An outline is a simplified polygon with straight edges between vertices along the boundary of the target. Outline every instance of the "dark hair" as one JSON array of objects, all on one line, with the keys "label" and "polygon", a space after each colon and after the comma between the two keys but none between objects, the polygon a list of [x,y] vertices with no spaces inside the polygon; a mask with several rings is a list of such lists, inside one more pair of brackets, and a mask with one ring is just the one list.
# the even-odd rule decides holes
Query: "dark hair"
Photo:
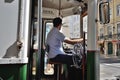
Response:
[{"label": "dark hair", "polygon": [[57,17],[53,19],[53,26],[56,27],[60,24],[62,24],[62,19],[59,17]]}]

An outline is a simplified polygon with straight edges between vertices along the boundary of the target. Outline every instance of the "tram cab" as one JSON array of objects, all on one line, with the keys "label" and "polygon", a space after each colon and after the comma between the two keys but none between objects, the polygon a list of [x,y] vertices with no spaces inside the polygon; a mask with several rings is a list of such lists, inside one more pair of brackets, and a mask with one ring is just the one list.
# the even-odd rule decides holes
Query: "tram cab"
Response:
[{"label": "tram cab", "polygon": [[[35,52],[33,54],[33,55],[37,53],[36,52],[38,53],[37,55],[38,61],[35,62],[37,62],[36,65],[33,65],[33,73],[35,70],[35,74],[34,72],[33,75],[35,78],[35,79],[56,80],[66,80],[71,78],[73,80],[73,79],[78,80],[99,80],[98,77],[98,72],[95,76],[97,75],[97,77],[93,77],[93,76],[90,72],[95,69],[95,70],[97,69],[98,70],[98,67],[96,68],[92,66],[90,65],[92,64],[87,64],[87,50],[86,45],[87,42],[85,41],[87,38],[87,34],[89,35],[91,34],[86,32],[91,28],[89,28],[86,30],[83,29],[86,27],[87,29],[88,24],[88,23],[90,24],[89,26],[92,26],[97,23],[96,19],[95,20],[95,22],[93,18],[93,24],[87,19],[91,17],[85,18],[87,22],[84,25],[87,25],[87,26],[83,26],[83,20],[84,22],[83,18],[86,17],[91,14],[91,7],[88,11],[88,3],[92,4],[92,1],[84,0],[43,0],[42,2],[38,1],[39,2],[35,2],[35,8],[34,6],[35,12],[34,17],[36,18],[37,16],[37,21],[33,22],[33,25],[35,24],[36,25],[40,27],[33,26],[33,30],[34,33],[34,27],[36,27],[35,31],[36,31],[35,35],[32,36],[40,36],[37,38],[41,38],[42,39],[37,39],[35,40],[35,44],[33,44],[33,48]],[[77,52],[81,54],[80,55],[82,54],[81,64],[79,66],[73,65],[75,67],[71,67],[70,71],[72,76],[68,76],[67,73],[68,72],[65,65],[53,63],[52,64],[50,63],[49,62],[47,58],[47,53],[44,48],[45,48],[46,39],[47,35],[53,26],[52,21],[55,17],[62,17],[63,21],[62,29],[61,32],[66,36],[73,39],[80,38],[84,38],[84,40],[82,44],[83,53],[80,53],[81,45],[77,45],[78,50],[77,48],[76,53],[74,49],[75,49],[76,45],[71,45],[64,43],[63,44],[64,51],[68,54],[77,54]],[[104,11],[102,10],[103,6],[107,4],[107,8],[106,10],[108,11],[108,6],[107,2],[106,4],[102,3],[100,6],[100,22],[105,24],[109,22],[109,16],[105,17],[107,15],[104,15]],[[96,8],[97,6],[96,1],[93,1],[93,3],[95,3]],[[95,61],[92,62],[93,63],[97,66],[100,65],[93,62]],[[61,67],[57,65],[62,65],[62,68],[58,68]],[[94,18],[95,18],[97,17],[95,13],[95,15]],[[94,45],[92,44],[89,42],[90,45]],[[90,53],[88,56],[91,56]],[[91,63],[89,60],[88,63]],[[78,61],[72,60],[76,62]],[[87,68],[87,66],[91,66],[89,67]],[[96,13],[97,11],[94,12]],[[94,27],[93,29],[95,29]],[[93,54],[92,56],[94,56]],[[96,73],[97,71],[96,72],[93,73]],[[89,51],[88,52],[89,54]],[[34,61],[34,58],[33,59]]]},{"label": "tram cab", "polygon": [[[62,65],[62,68],[59,68],[59,66],[53,63],[53,64],[48,62],[47,53],[45,49],[45,47],[46,39],[47,35],[53,26],[52,21],[55,17],[60,17],[63,19],[63,23],[61,32],[66,36],[72,39],[80,38],[84,38],[82,45],[69,45],[63,42],[63,46],[64,50],[67,54],[80,53],[79,50],[83,48],[83,53],[84,55],[82,59],[83,63],[83,65],[82,66],[74,67],[71,68],[71,74],[73,71],[73,76],[70,77],[76,80],[87,80],[87,76],[89,80],[96,80],[98,79],[93,79],[94,77],[93,76],[95,75],[90,74],[86,75],[86,62],[85,64],[86,58],[86,48],[85,46],[86,42],[85,41],[87,32],[83,32],[83,18],[87,15],[94,15],[88,17],[92,19],[93,20],[88,20],[87,25],[92,26],[92,30],[96,30],[96,12],[98,12],[93,10],[96,10],[97,5],[96,0],[18,0],[1,0],[0,3],[0,10],[4,9],[5,11],[1,12],[0,18],[1,17],[3,18],[1,19],[0,19],[0,23],[3,27],[0,30],[0,32],[3,36],[0,42],[0,50],[4,50],[5,51],[1,53],[0,58],[0,79],[3,80],[66,80],[68,79],[66,66]],[[92,51],[91,49],[95,48],[95,45],[90,43],[95,43],[95,39],[94,34],[90,28],[89,27],[88,40],[87,44],[88,43],[89,43],[88,48]],[[89,66],[87,70],[89,71],[88,73],[92,70],[94,70],[94,66],[88,65]],[[5,27],[6,27],[10,30],[8,31],[13,33],[14,34],[5,33],[6,31]],[[7,20],[9,24],[10,25],[4,24]],[[8,15],[9,11],[10,12],[12,16],[8,16]],[[88,3],[90,4],[89,7],[90,8],[88,11]],[[90,62],[90,63],[94,63],[94,60]],[[91,40],[91,35],[94,40]],[[76,46],[78,46],[76,51],[75,53]],[[17,42],[21,42],[18,45]],[[9,36],[11,37],[9,41]],[[15,40],[15,44],[11,45],[13,44]],[[2,22],[4,19],[4,23]],[[7,51],[7,55],[6,57],[6,53]],[[102,16],[101,21],[103,18]],[[8,72],[4,71],[7,70]],[[89,56],[91,56],[90,53]],[[7,15],[8,17],[6,18]]]},{"label": "tram cab", "polygon": [[[52,20],[56,17],[61,17],[63,19],[63,23],[61,31],[64,35],[70,38],[74,39],[83,37],[83,31],[81,30],[80,23],[80,14],[84,13],[83,12],[81,6],[82,4],[82,7],[87,8],[87,4],[86,6],[84,1],[84,3],[82,3],[78,1],[73,1],[61,0],[57,0],[51,1],[45,0],[43,1],[42,20],[42,31],[41,35],[42,33],[41,42],[42,40],[41,48],[43,51],[41,53],[41,60],[40,58],[41,64],[39,65],[43,65],[41,67],[42,71],[41,69],[41,76],[44,78],[42,79],[49,78],[52,80],[55,79],[55,80],[59,80],[60,78],[59,79],[60,75],[62,79],[60,80],[66,80],[67,78],[67,69],[66,71],[65,66],[61,68],[63,69],[62,74],[59,74],[57,68],[56,64],[53,63],[53,64],[48,63],[47,54],[45,50],[43,49],[45,44],[47,35],[53,26]],[[74,74],[75,71],[75,75],[73,74],[74,78],[76,80],[82,79],[82,72],[83,72],[81,68],[80,69],[74,68],[73,67],[73,72]],[[63,43],[63,47],[66,53],[71,54],[74,46],[73,45],[69,45],[65,43]],[[38,30],[36,26],[38,23],[39,22],[34,22],[34,26],[32,26],[36,28],[36,33],[35,37],[36,36],[39,36],[37,35],[39,32],[37,30]],[[39,41],[36,40],[34,46],[32,47],[36,50],[38,49],[36,48],[38,44],[37,42]],[[34,66],[33,69],[35,69],[35,65],[32,66]],[[38,10],[36,6],[35,8],[37,10]],[[50,3],[50,4],[47,4],[47,2]],[[51,3],[53,5],[50,5]],[[37,12],[39,11],[34,11]],[[35,16],[37,16],[36,14]],[[60,65],[62,65],[61,63]],[[40,75],[39,73],[38,75]],[[85,13],[85,10],[84,11]],[[70,16],[71,15],[73,16]]]},{"label": "tram cab", "polygon": [[[61,31],[64,35],[70,38],[75,39],[83,38],[83,32],[82,28],[80,24],[81,14],[85,14],[87,9],[87,4],[86,6],[87,1],[86,0],[84,1],[83,2],[78,0],[74,1],[70,0],[71,1],[63,0],[53,0],[51,1],[47,0],[43,0],[42,9],[42,15],[38,11],[38,6],[35,6],[35,10],[38,14],[36,15],[36,12],[35,15],[34,16],[36,17],[41,15],[42,16],[42,27],[41,34],[42,35],[41,40],[41,47],[42,51],[40,55],[41,57],[41,59],[39,60],[42,66],[41,65],[41,70],[40,74],[36,73],[35,74],[39,75],[43,77],[43,79],[46,78],[52,78],[51,79],[59,80],[57,76],[61,74],[58,74],[58,70],[55,68],[57,68],[55,64],[49,64],[47,61],[47,54],[45,50],[44,49],[46,41],[46,39],[47,35],[53,26],[52,20],[56,17],[61,17],[63,19],[63,23]],[[74,68],[73,67],[73,72],[74,74],[75,71],[75,75],[73,74],[74,78],[76,80],[82,79],[82,67],[80,69]],[[69,54],[72,54],[72,51],[74,47],[74,45],[69,45],[65,43],[63,43],[63,47],[65,52]],[[39,24],[38,23],[36,20],[33,24],[35,25],[33,26],[36,32],[34,36],[38,36],[39,30],[38,32],[38,27],[35,27]],[[38,39],[36,39],[35,42],[35,44],[33,44],[33,49],[36,50],[35,54],[37,52],[38,48]],[[65,78],[61,80],[63,80],[67,79],[67,70],[63,69],[63,72],[62,77],[64,77]],[[33,70],[36,69],[38,69],[34,67],[38,65],[36,64],[37,65],[33,65]],[[35,3],[38,5],[39,5],[36,1]],[[38,15],[39,13],[40,15]],[[47,4],[48,3],[50,4]]]}]

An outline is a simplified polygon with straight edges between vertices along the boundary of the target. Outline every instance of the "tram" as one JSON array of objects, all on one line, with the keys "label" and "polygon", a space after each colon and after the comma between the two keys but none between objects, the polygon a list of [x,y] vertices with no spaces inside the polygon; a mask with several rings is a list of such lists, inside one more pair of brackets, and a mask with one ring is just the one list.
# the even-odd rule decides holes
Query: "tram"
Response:
[{"label": "tram", "polygon": [[[46,37],[48,33],[52,27],[53,26],[52,21],[55,17],[62,17],[64,22],[62,32],[69,37],[73,39],[80,38],[84,38],[84,42],[83,49],[86,57],[84,57],[83,61],[85,61],[81,68],[71,68],[71,70],[76,73],[71,77],[76,80],[99,80],[99,65],[98,60],[99,54],[97,50],[96,41],[96,34],[97,23],[99,22],[105,24],[109,22],[109,4],[107,1],[103,0],[71,0],[0,0],[0,40],[0,80],[68,80],[67,71],[65,65],[60,64],[63,68],[59,68],[60,66],[50,63],[47,62],[47,53],[44,48],[45,48],[45,45]],[[66,53],[72,53],[71,50],[76,46],[74,45],[69,45],[64,43],[63,46]],[[87,23],[88,27],[87,32],[83,32],[83,17],[87,15],[88,16]],[[85,48],[85,41],[87,38],[87,48]],[[99,12],[100,19],[97,18],[99,18],[97,14]],[[86,39],[86,35],[87,33],[87,37]],[[82,48],[78,48],[78,50],[80,49]]]}]

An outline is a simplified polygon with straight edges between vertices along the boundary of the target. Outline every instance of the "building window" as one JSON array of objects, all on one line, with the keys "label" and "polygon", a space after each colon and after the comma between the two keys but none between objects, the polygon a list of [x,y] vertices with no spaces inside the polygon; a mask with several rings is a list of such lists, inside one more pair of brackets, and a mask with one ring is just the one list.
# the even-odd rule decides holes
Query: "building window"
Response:
[{"label": "building window", "polygon": [[117,26],[117,32],[119,38],[120,36],[120,23],[118,23]]},{"label": "building window", "polygon": [[117,6],[117,16],[120,16],[120,4],[118,5]]},{"label": "building window", "polygon": [[112,9],[110,7],[110,20],[112,17]]},{"label": "building window", "polygon": [[110,26],[107,27],[108,38],[112,38],[112,27]]},{"label": "building window", "polygon": [[100,30],[100,39],[103,39],[104,37],[104,29],[102,27]]}]

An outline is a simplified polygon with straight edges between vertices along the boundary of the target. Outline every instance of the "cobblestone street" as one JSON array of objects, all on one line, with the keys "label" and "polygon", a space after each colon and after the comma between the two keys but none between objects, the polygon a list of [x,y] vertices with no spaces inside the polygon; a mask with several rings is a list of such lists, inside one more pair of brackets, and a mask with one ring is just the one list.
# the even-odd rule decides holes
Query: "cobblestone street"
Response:
[{"label": "cobblestone street", "polygon": [[101,55],[100,58],[100,80],[120,80],[120,59],[116,57],[110,57]]}]

